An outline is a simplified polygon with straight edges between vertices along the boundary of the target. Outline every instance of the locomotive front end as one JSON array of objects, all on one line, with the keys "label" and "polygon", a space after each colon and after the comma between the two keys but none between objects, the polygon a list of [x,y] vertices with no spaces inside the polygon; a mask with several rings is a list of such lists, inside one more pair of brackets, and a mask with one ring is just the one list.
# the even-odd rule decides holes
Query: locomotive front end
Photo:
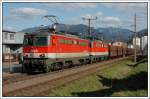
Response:
[{"label": "locomotive front end", "polygon": [[50,40],[49,36],[33,35],[25,35],[24,39],[23,54],[23,66],[25,71],[29,73],[34,71],[37,70],[44,70],[44,69],[46,66],[46,61],[48,57],[47,52],[48,54],[48,47],[49,43],[48,41]]}]

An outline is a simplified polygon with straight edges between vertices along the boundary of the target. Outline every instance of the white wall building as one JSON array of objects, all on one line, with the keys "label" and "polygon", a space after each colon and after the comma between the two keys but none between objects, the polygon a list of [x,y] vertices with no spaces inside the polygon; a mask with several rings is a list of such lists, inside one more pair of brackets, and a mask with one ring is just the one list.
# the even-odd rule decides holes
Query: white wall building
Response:
[{"label": "white wall building", "polygon": [[[138,36],[136,39],[136,43],[137,47],[142,49],[143,50],[148,44],[148,36],[143,36],[139,38]],[[133,47],[135,43],[135,38],[133,38]]]},{"label": "white wall building", "polygon": [[145,36],[141,37],[141,48],[143,51],[146,46],[147,48],[148,43],[148,36]]},{"label": "white wall building", "polygon": [[126,47],[130,48],[134,48],[133,44],[128,44],[128,46]]},{"label": "white wall building", "polygon": [[16,53],[17,52],[22,53],[22,49],[21,51],[24,37],[24,33],[20,33],[7,30],[2,30],[2,40],[3,54],[7,53],[5,54],[10,53]]},{"label": "white wall building", "polygon": [[[136,45],[139,49],[141,45],[141,39],[138,37],[136,37]],[[133,38],[132,43],[133,41],[133,45],[135,45],[135,38]]]}]

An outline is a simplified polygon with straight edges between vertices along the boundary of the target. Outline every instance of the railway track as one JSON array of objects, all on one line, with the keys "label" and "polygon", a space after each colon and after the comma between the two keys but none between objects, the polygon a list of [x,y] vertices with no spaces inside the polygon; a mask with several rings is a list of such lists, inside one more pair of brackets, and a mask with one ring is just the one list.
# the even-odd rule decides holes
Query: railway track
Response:
[{"label": "railway track", "polygon": [[[44,73],[36,72],[30,75],[24,73],[23,75],[23,73],[21,74],[11,76],[5,77],[3,79],[3,85],[13,83],[19,82],[19,81],[33,79],[34,78],[43,76],[48,75],[54,74],[59,72],[66,71],[73,69],[80,68],[79,66],[75,66],[75,67],[63,69],[64,70],[59,70],[47,73]],[[87,65],[82,65],[85,66]]]},{"label": "railway track", "polygon": [[35,77],[40,76],[40,74],[34,75],[20,74],[18,75],[17,75],[10,77],[4,77],[3,80],[3,85],[17,82],[24,80],[31,79]]},{"label": "railway track", "polygon": [[[33,79],[26,79],[24,80],[11,83],[5,83],[3,86],[3,96],[46,96],[46,92],[51,89],[58,87],[65,84],[69,82],[71,82],[85,76],[89,75],[98,71],[98,70],[102,70],[111,67],[112,64],[120,61],[121,60],[126,59],[124,58],[118,58],[120,59],[115,59],[107,61],[106,61],[99,63],[87,64],[89,65],[82,66],[79,68],[75,68],[63,70],[60,72],[48,73],[45,75],[39,75],[35,77],[31,78]],[[128,58],[127,56],[126,58]]]}]

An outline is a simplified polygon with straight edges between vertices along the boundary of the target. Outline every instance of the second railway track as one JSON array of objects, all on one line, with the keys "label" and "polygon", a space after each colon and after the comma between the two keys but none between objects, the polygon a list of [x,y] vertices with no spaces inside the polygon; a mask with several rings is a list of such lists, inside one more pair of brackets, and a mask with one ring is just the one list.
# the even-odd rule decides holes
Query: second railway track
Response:
[{"label": "second railway track", "polygon": [[[80,78],[91,74],[96,72],[96,71],[104,69],[109,67],[113,64],[111,63],[115,63],[121,60],[126,59],[124,58],[118,58],[120,59],[115,59],[107,61],[104,61],[100,63],[96,63],[85,65],[87,66],[82,66],[79,68],[66,69],[66,70],[59,72],[58,71],[53,73],[48,73],[44,75],[42,74],[37,75],[39,76],[34,77],[34,76],[29,79],[25,79],[20,81],[9,83],[3,83],[3,96],[34,96],[43,95],[44,92],[45,94],[46,92],[47,90],[52,89],[72,81],[76,80]],[[127,56],[126,58],[128,58]],[[46,95],[44,94],[44,96]]]}]

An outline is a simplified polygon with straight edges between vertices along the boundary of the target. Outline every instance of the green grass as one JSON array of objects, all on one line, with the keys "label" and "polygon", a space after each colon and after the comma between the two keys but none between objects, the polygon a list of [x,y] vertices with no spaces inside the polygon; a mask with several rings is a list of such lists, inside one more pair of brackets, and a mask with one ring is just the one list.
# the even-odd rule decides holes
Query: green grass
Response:
[{"label": "green grass", "polygon": [[127,59],[128,60],[124,60],[118,63],[112,64],[114,66],[110,68],[108,68],[102,71],[98,71],[98,72],[94,74],[75,81],[71,83],[67,84],[63,86],[49,91],[49,96],[87,96],[85,97],[92,96],[99,96],[97,97],[105,96],[109,97],[110,96],[146,96],[148,95],[147,86],[147,68],[148,64],[147,61],[142,61],[137,64],[138,65],[133,65],[133,63],[131,60]]}]

